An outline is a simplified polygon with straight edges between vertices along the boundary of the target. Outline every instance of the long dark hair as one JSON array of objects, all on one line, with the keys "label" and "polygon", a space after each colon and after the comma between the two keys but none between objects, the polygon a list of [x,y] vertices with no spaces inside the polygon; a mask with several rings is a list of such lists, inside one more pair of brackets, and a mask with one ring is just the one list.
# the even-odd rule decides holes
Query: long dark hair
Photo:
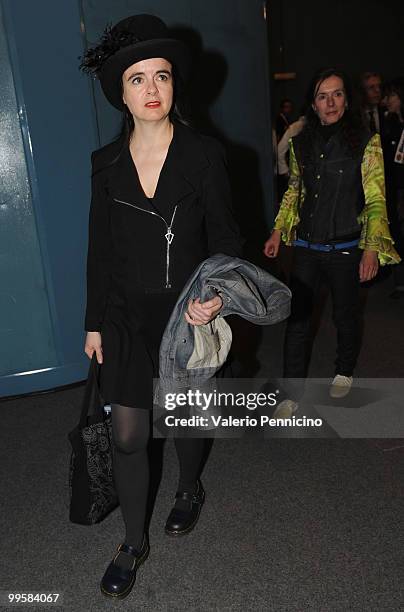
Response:
[{"label": "long dark hair", "polygon": [[327,79],[332,76],[338,77],[342,80],[347,106],[341,120],[341,124],[342,135],[352,155],[355,156],[358,152],[363,139],[364,126],[358,113],[352,107],[353,102],[352,93],[352,87],[349,77],[343,71],[333,67],[327,67],[319,70],[313,75],[306,93],[306,121],[300,137],[300,152],[303,159],[307,160],[313,156],[314,141],[321,125],[320,121],[312,106],[320,86]]},{"label": "long dark hair", "polygon": [[383,97],[392,94],[396,94],[399,98],[401,103],[400,107],[402,117],[404,118],[404,77],[399,77],[392,80],[386,83],[383,89]]}]

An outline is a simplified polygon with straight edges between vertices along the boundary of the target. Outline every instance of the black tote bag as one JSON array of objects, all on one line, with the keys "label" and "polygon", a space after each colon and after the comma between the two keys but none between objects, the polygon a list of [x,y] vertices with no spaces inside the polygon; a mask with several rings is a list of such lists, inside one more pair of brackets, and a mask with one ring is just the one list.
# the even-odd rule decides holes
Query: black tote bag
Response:
[{"label": "black tote bag", "polygon": [[85,389],[81,414],[79,423],[68,435],[72,448],[69,473],[70,510],[69,518],[71,522],[85,525],[89,525],[99,522],[119,504],[113,481],[112,462],[113,451],[111,418],[105,416],[98,383],[99,366],[94,352]]}]

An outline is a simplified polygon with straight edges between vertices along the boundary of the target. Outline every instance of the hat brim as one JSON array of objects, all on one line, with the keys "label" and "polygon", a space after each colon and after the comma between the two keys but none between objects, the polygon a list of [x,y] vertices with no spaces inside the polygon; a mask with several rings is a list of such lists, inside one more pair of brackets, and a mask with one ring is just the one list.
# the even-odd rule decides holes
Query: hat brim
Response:
[{"label": "hat brim", "polygon": [[191,59],[189,51],[186,45],[180,41],[175,39],[151,39],[124,47],[118,51],[106,61],[99,75],[101,86],[104,93],[109,102],[116,108],[120,110],[124,110],[124,104],[122,98],[122,75],[128,67],[137,62],[142,60],[160,57],[168,60],[172,65],[183,81],[187,81],[191,65]]}]

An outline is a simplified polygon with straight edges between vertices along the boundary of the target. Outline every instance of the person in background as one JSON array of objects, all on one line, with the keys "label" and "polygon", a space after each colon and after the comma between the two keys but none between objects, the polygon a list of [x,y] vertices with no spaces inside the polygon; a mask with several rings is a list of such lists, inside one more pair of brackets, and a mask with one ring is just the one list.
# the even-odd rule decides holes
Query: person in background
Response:
[{"label": "person in background", "polygon": [[279,142],[283,135],[290,125],[293,112],[293,102],[289,99],[283,99],[280,104],[279,112],[276,118],[275,127],[276,132],[277,136],[277,141]]},{"label": "person in background", "polygon": [[[395,242],[396,248],[403,259],[404,255],[404,78],[393,80],[386,84],[384,91],[387,111],[382,142],[385,165],[387,206],[391,232]],[[404,298],[404,261],[393,267],[394,291],[389,295],[393,299]]]},{"label": "person in background", "polygon": [[363,123],[369,129],[371,133],[382,133],[384,125],[384,113],[382,105],[381,107],[382,95],[382,79],[380,74],[376,72],[365,72],[361,74],[359,81],[360,98],[360,110]]},{"label": "person in background", "polygon": [[[330,388],[330,397],[344,397],[350,390],[359,350],[359,284],[375,278],[380,264],[397,263],[400,259],[394,248],[388,225],[385,198],[383,158],[379,135],[370,133],[351,111],[351,88],[346,75],[339,70],[329,68],[316,72],[308,89],[306,123],[300,134],[292,139],[290,147],[290,176],[288,189],[284,196],[270,237],[265,244],[264,252],[267,257],[277,257],[282,238],[287,245],[295,245],[291,277],[292,305],[286,331],[284,349],[284,379],[302,379],[307,375],[313,305],[320,278],[324,275],[330,287],[333,311],[333,320],[337,330],[337,354],[333,379]],[[286,390],[288,397],[279,404],[276,411],[277,416],[290,416],[297,408],[305,386],[291,381]]]},{"label": "person in background", "polygon": [[277,157],[278,191],[278,196],[280,202],[287,188],[289,173],[289,143],[290,139],[298,135],[304,127],[305,122],[305,118],[304,114],[299,117],[299,119],[291,124],[285,132],[278,144],[277,149]]}]

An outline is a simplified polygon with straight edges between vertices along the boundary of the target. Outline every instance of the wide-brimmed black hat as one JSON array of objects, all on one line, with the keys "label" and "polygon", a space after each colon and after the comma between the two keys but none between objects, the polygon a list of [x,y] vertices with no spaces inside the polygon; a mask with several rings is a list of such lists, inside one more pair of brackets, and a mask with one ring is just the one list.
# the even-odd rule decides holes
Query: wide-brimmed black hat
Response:
[{"label": "wide-brimmed black hat", "polygon": [[168,60],[173,66],[177,74],[184,82],[188,78],[191,62],[190,54],[186,45],[182,42],[171,37],[165,23],[154,15],[142,14],[125,18],[112,27],[108,27],[103,34],[99,45],[87,51],[80,66],[84,71],[95,73],[99,78],[104,93],[110,103],[119,110],[123,110],[124,106],[122,98],[122,74],[130,66],[139,61],[156,57],[161,57]]}]

